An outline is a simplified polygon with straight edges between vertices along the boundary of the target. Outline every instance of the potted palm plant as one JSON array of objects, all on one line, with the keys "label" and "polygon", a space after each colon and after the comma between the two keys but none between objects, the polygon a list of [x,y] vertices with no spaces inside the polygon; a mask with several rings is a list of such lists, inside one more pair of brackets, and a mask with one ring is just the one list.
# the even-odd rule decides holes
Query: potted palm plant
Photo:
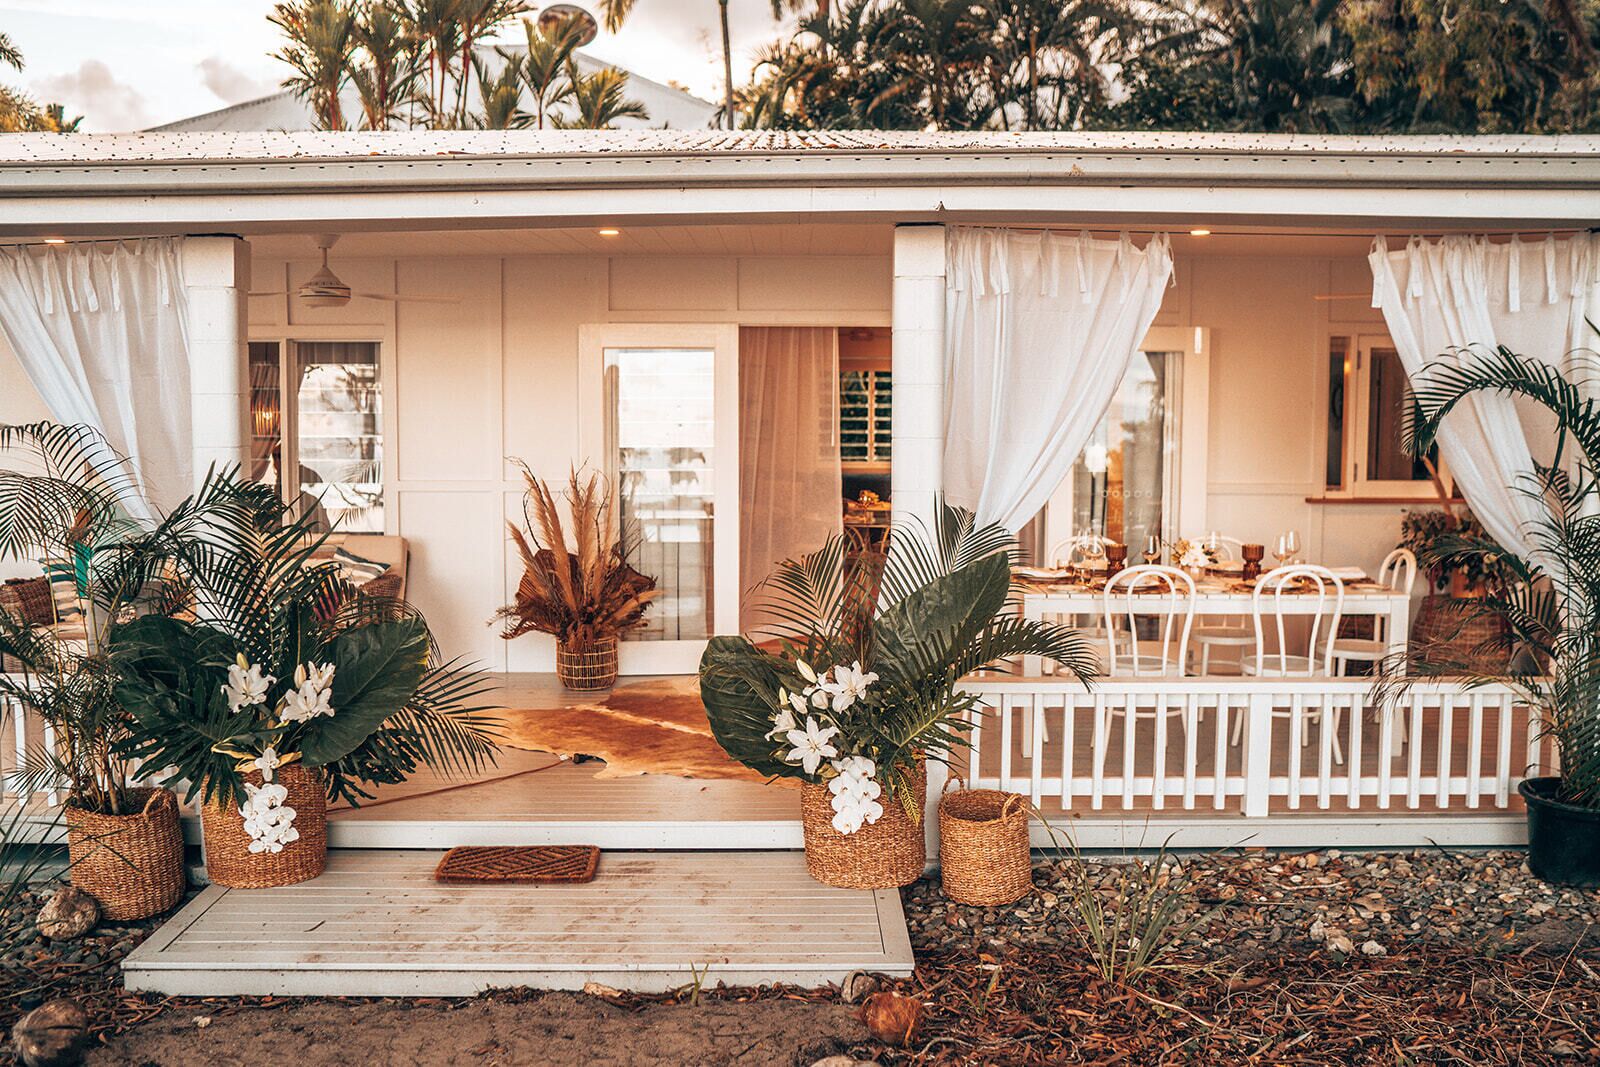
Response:
[{"label": "potted palm plant", "polygon": [[270,491],[229,471],[211,472],[203,486],[140,542],[136,555],[149,568],[154,560],[181,573],[194,605],[186,617],[152,614],[123,624],[111,636],[110,657],[118,672],[116,698],[133,719],[123,753],[187,783],[187,798],[200,797],[207,875],[216,883],[245,889],[290,884],[320,874],[326,857],[325,812],[328,797],[356,802],[370,796],[368,785],[400,782],[423,764],[445,771],[476,770],[494,758],[494,723],[465,702],[481,692],[480,674],[456,661],[441,662],[423,617],[398,599],[351,595],[332,564],[314,562],[327,535],[313,533],[311,516],[293,517]]},{"label": "potted palm plant", "polygon": [[1413,386],[1417,406],[1408,424],[1407,445],[1419,456],[1433,446],[1442,420],[1466,396],[1482,390],[1526,398],[1551,410],[1559,426],[1553,461],[1537,467],[1517,489],[1539,502],[1538,516],[1525,527],[1533,550],[1526,557],[1507,551],[1486,536],[1469,531],[1435,539],[1423,554],[1422,565],[1457,565],[1466,558],[1492,565],[1497,579],[1486,583],[1480,596],[1455,601],[1462,628],[1492,617],[1495,624],[1478,646],[1458,650],[1449,641],[1418,647],[1406,662],[1386,665],[1375,697],[1392,701],[1416,678],[1461,677],[1470,685],[1503,684],[1514,688],[1538,715],[1541,729],[1554,740],[1560,763],[1559,774],[1528,778],[1518,788],[1527,806],[1530,870],[1549,882],[1600,886],[1600,489],[1596,482],[1600,457],[1600,411],[1559,368],[1500,347],[1439,364]]},{"label": "potted palm plant", "polygon": [[931,533],[911,524],[895,529],[882,569],[847,565],[843,542],[836,538],[802,560],[783,563],[764,583],[761,609],[777,636],[759,643],[742,636],[717,636],[708,644],[698,675],[713,734],[732,758],[766,775],[800,779],[808,871],[821,883],[848,888],[884,888],[906,884],[922,875],[925,862],[922,830],[926,759],[946,760],[962,744],[976,700],[959,685],[965,676],[1022,655],[1047,656],[1086,682],[1098,668],[1090,645],[1068,627],[1023,619],[1008,609],[1016,541],[1002,526],[977,527],[970,513],[941,505]]},{"label": "potted palm plant", "polygon": [[130,719],[115,697],[116,672],[105,651],[115,626],[136,614],[160,609],[174,591],[158,576],[129,565],[128,545],[145,531],[133,518],[135,485],[131,468],[96,432],[85,427],[41,423],[0,427],[0,558],[36,561],[53,576],[47,619],[0,607],[0,655],[12,662],[9,673],[0,673],[0,692],[37,732],[21,756],[23,786],[29,793],[64,790],[70,880],[98,899],[103,916],[115,920],[143,919],[176,906],[184,891],[183,843],[175,794],[141,781],[120,750],[129,736]]},{"label": "potted palm plant", "polygon": [[659,595],[655,580],[629,567],[610,488],[601,476],[571,471],[565,496],[572,520],[572,538],[569,542],[554,493],[525,466],[521,467],[527,488],[524,499],[524,530],[513,523],[507,525],[525,568],[512,604],[498,612],[506,624],[503,635],[508,641],[529,632],[542,632],[557,638],[557,676],[566,688],[577,691],[605,690],[615,683],[620,634],[642,624],[648,604]]}]

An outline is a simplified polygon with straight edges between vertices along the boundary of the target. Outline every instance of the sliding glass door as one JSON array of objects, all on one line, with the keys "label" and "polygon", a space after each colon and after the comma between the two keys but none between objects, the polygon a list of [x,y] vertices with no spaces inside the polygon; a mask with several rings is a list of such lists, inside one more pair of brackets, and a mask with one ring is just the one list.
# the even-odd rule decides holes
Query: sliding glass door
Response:
[{"label": "sliding glass door", "polygon": [[695,670],[706,642],[713,634],[738,632],[738,539],[739,505],[737,335],[734,327],[691,325],[586,326],[583,331],[584,454],[589,464],[605,473],[613,491],[630,565],[656,580],[660,596],[650,605],[644,626],[624,636],[619,663],[624,674],[689,673]]}]

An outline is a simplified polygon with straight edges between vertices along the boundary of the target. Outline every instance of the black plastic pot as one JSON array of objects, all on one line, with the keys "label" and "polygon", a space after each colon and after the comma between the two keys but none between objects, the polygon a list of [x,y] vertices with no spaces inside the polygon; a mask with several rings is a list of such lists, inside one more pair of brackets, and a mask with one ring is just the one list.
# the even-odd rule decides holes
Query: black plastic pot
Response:
[{"label": "black plastic pot", "polygon": [[1528,867],[1536,877],[1550,883],[1586,887],[1600,886],[1600,810],[1568,804],[1557,800],[1560,780],[1557,776],[1525,779],[1518,788],[1527,806],[1528,843]]}]

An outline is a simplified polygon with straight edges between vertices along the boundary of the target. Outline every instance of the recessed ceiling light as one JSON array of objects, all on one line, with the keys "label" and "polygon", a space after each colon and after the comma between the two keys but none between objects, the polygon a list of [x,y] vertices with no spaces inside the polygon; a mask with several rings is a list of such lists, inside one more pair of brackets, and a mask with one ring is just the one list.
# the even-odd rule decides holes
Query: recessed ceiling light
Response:
[{"label": "recessed ceiling light", "polygon": [[615,237],[620,235],[621,231],[615,228],[602,228],[596,231],[598,235],[604,237]]},{"label": "recessed ceiling light", "polygon": [[68,242],[62,238],[45,238],[43,243],[51,245],[63,245]]},{"label": "recessed ceiling light", "polygon": [[1192,228],[1189,232],[1190,236],[1202,237],[1210,235],[1212,231],[1207,228]]}]

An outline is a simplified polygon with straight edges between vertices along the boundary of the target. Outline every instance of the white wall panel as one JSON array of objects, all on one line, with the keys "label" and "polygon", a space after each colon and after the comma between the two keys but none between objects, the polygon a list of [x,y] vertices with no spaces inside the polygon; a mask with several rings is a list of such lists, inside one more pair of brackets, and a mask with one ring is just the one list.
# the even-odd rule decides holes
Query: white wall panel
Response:
[{"label": "white wall panel", "polygon": [[741,311],[791,310],[822,307],[838,310],[872,311],[889,306],[891,301],[892,265],[888,258],[852,256],[752,257],[738,260],[738,305]]},{"label": "white wall panel", "polygon": [[618,256],[610,260],[610,308],[615,311],[693,310],[698,311],[732,310],[737,303],[737,261],[731,257]]},{"label": "white wall panel", "polygon": [[489,621],[503,602],[504,566],[501,489],[410,490],[403,488],[397,494],[401,535],[407,538],[410,550],[407,597],[425,614],[447,656],[468,656],[490,670],[505,670],[505,644]]}]

